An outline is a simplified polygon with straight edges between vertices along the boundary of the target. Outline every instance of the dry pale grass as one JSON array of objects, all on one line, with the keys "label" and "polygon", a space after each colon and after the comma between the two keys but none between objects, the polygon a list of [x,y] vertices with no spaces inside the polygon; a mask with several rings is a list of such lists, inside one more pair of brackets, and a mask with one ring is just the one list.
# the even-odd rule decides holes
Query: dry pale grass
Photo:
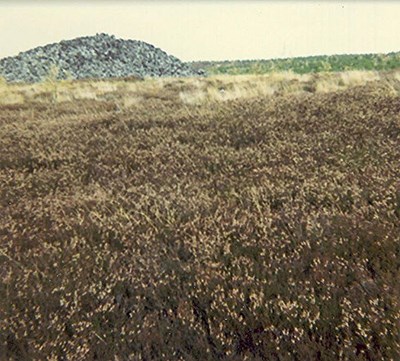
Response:
[{"label": "dry pale grass", "polygon": [[[364,85],[369,82],[380,81],[380,76],[378,72],[370,71],[354,71],[356,70],[339,73],[331,73],[321,74],[317,77],[319,78],[316,82],[316,92],[321,93],[326,93],[343,90],[356,86]],[[398,81],[397,77],[393,73],[393,81]]]},{"label": "dry pale grass", "polygon": [[[216,103],[235,100],[290,94],[296,95],[304,93],[327,93],[345,90],[357,86],[365,85],[370,82],[379,82],[381,76],[378,72],[366,71],[350,71],[339,73],[324,73],[300,75],[289,71],[257,75],[221,75],[204,78],[175,79],[171,78],[153,79],[147,79],[143,81],[122,79],[91,81],[54,81],[50,79],[40,84],[13,85],[0,82],[0,104],[19,104],[25,101],[47,103],[59,103],[80,100],[97,100],[101,101],[118,100],[119,108],[128,108],[140,104],[143,99],[166,99],[186,105],[198,105],[206,103]],[[400,79],[398,72],[384,74],[384,82],[396,92],[399,87]]]},{"label": "dry pale grass", "polygon": [[[298,77],[292,74],[258,77],[97,82],[51,82],[35,85],[1,85],[8,97],[21,96],[25,101],[0,106],[0,359],[21,361],[42,360],[202,360],[342,361],[400,360],[400,97],[387,85],[397,86],[391,75],[380,75],[382,80],[323,94],[315,90],[321,76]],[[274,88],[274,97],[264,90]],[[220,94],[221,86],[230,99]]]}]

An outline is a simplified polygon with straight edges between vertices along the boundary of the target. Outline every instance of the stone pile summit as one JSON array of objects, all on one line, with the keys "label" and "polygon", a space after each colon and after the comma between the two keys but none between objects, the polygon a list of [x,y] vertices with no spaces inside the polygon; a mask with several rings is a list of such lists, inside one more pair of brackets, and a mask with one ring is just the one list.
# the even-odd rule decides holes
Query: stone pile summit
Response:
[{"label": "stone pile summit", "polygon": [[98,79],[128,77],[188,77],[205,75],[203,71],[195,69],[160,49],[142,41],[119,39],[111,35],[103,34],[97,34],[93,36],[81,37],[74,39],[38,47],[21,53],[16,56],[0,59],[0,76],[9,82],[25,82],[30,83],[39,82],[47,78],[55,68],[58,79]]}]

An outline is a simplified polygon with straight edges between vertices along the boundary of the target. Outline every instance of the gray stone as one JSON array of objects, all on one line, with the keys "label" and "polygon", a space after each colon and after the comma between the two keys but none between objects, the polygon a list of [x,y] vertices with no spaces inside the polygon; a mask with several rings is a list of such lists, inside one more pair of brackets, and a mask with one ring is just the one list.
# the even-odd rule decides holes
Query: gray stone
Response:
[{"label": "gray stone", "polygon": [[194,69],[189,65],[182,62],[174,56],[169,55],[162,50],[142,41],[118,39],[111,35],[103,34],[96,34],[95,36],[81,37],[74,39],[35,48],[21,53],[16,56],[0,59],[0,76],[4,77],[8,82],[26,82],[30,83],[43,81],[49,74],[52,67],[56,67],[58,71],[57,79],[115,78],[135,76],[140,77],[185,77],[205,75],[204,71]]}]

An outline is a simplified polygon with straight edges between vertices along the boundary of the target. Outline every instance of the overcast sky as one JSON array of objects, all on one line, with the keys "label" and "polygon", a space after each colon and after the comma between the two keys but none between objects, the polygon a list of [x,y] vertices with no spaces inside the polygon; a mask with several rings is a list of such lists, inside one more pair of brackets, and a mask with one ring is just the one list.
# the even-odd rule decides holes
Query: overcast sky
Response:
[{"label": "overcast sky", "polygon": [[68,2],[35,0],[20,2],[16,0],[0,0],[0,59],[37,46],[68,39],[104,32],[122,38],[146,41],[185,61],[195,60],[262,59],[309,55],[355,53],[374,53],[400,51],[400,2],[390,1],[248,1],[132,1],[92,0]]}]

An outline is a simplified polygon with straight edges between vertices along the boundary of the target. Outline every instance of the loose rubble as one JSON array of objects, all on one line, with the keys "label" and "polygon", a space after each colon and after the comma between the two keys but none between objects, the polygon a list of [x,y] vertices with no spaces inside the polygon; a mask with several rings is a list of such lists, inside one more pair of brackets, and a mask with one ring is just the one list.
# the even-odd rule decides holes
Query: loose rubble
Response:
[{"label": "loose rubble", "polygon": [[118,39],[114,36],[105,34],[97,34],[93,36],[81,37],[74,39],[38,47],[21,53],[17,56],[0,59],[0,76],[9,82],[39,82],[47,78],[52,74],[59,79],[79,79],[92,78],[97,79],[135,76],[140,78],[147,77],[187,77],[204,75],[203,70],[197,70],[152,45],[142,41]]}]

